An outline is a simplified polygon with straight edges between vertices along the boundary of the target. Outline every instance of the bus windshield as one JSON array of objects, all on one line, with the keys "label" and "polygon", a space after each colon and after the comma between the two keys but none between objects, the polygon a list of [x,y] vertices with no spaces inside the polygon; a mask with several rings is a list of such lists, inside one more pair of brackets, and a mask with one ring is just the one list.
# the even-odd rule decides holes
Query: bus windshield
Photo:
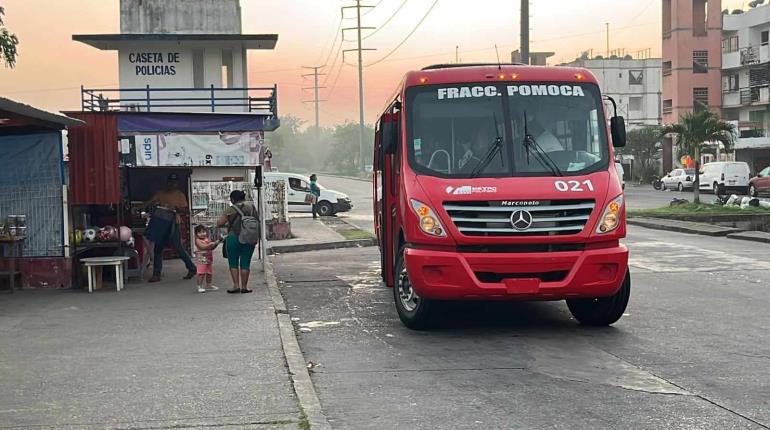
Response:
[{"label": "bus windshield", "polygon": [[500,84],[487,83],[421,86],[409,88],[406,95],[407,148],[410,165],[418,173],[434,176],[458,178],[482,177],[582,175],[609,168],[609,152],[603,106],[597,85],[580,83],[507,82]]}]

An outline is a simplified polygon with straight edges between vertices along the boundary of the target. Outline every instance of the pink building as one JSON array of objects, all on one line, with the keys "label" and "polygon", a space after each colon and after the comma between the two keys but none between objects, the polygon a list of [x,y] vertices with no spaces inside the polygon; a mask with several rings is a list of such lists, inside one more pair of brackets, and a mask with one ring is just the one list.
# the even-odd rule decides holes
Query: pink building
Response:
[{"label": "pink building", "polygon": [[[721,39],[722,23],[721,0],[662,0],[662,22],[663,26],[662,55],[663,59],[662,68],[663,79],[662,92],[662,115],[664,125],[677,122],[681,114],[707,108],[716,112],[720,112],[721,100]],[[666,173],[673,167],[673,152],[669,141],[664,147],[663,169]]]}]

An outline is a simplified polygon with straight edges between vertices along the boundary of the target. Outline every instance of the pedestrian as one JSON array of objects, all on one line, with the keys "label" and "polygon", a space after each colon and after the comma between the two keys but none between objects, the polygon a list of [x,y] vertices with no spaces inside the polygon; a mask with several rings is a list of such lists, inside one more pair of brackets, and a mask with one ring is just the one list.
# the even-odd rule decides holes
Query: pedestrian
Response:
[{"label": "pedestrian", "polygon": [[[221,239],[214,241],[210,240],[207,227],[203,225],[197,225],[195,228],[196,264],[197,272],[197,292],[204,293],[207,291],[215,291],[219,288],[213,285],[213,263],[214,257],[213,250],[217,248],[222,241]],[[205,280],[206,286],[202,286]]]},{"label": "pedestrian", "polygon": [[168,176],[166,185],[163,189],[156,192],[149,201],[145,202],[144,208],[154,207],[150,221],[147,227],[146,238],[154,243],[153,275],[147,282],[157,282],[161,280],[163,261],[163,250],[170,243],[184,263],[188,271],[183,279],[192,279],[196,274],[197,270],[188,253],[182,246],[180,230],[181,214],[189,214],[189,205],[185,195],[178,187],[178,176],[175,172]]},{"label": "pedestrian", "polygon": [[269,148],[265,150],[264,165],[264,169],[267,173],[268,172],[272,171],[272,161],[273,155]]},{"label": "pedestrian", "polygon": [[228,293],[252,293],[248,286],[251,260],[257,244],[243,243],[238,239],[241,233],[241,223],[244,218],[253,217],[258,218],[258,212],[253,203],[247,202],[245,193],[239,189],[230,193],[231,206],[227,208],[217,221],[217,226],[221,227],[228,226],[228,234],[224,243],[233,284],[233,288],[227,290]]},{"label": "pedestrian", "polygon": [[309,179],[310,179],[310,190],[312,197],[313,195],[312,202],[312,211],[313,219],[317,219],[317,207],[318,201],[320,197],[321,192],[320,188],[317,183],[317,176],[314,174],[312,174]]}]

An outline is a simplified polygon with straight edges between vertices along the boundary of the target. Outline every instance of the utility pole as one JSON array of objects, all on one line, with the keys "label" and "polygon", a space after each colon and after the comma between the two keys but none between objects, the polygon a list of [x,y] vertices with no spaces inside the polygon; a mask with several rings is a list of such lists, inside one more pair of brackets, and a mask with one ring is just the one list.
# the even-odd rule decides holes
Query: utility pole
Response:
[{"label": "utility pole", "polygon": [[[359,93],[359,167],[363,171],[364,161],[364,156],[363,152],[365,127],[364,122],[364,104],[363,81],[363,51],[368,50],[375,50],[373,49],[367,49],[362,47],[362,30],[373,29],[375,27],[363,27],[361,21],[361,8],[374,8],[374,6],[361,5],[361,0],[355,0],[356,6],[341,7],[343,18],[345,9],[356,9],[356,27],[343,28],[343,41],[344,39],[344,31],[349,30],[357,30],[357,49],[345,50],[342,52],[357,51],[358,63]],[[344,53],[343,60],[344,62]]]},{"label": "utility pole", "polygon": [[456,56],[455,61],[458,65],[459,63],[459,45],[457,45],[456,48]]},{"label": "utility pole", "polygon": [[606,29],[606,58],[609,58],[610,56],[610,42],[609,27],[609,23],[605,23]]},{"label": "utility pole", "polygon": [[303,78],[314,77],[314,85],[311,87],[303,87],[303,90],[314,90],[314,99],[306,102],[314,103],[315,107],[315,128],[316,142],[319,142],[320,138],[320,103],[324,101],[319,99],[319,89],[326,88],[319,86],[319,76],[326,75],[323,73],[319,73],[319,71],[323,66],[303,66],[303,68],[313,70],[313,73],[303,74]]},{"label": "utility pole", "polygon": [[530,64],[530,56],[529,25],[529,0],[521,0],[521,15],[520,19],[521,33],[520,37],[521,45],[520,49],[521,55],[521,62],[524,64]]}]

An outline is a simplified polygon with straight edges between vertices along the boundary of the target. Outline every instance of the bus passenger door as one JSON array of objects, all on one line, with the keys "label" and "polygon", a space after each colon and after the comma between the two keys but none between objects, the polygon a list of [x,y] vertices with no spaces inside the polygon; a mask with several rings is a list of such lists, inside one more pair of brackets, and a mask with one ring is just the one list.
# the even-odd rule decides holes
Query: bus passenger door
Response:
[{"label": "bus passenger door", "polygon": [[397,150],[399,138],[399,124],[397,107],[395,103],[380,119],[375,139],[375,175],[373,183],[375,220],[375,226],[379,240],[381,259],[382,278],[388,286],[393,286],[394,282],[393,276],[394,266],[394,235],[395,227],[392,215],[396,198],[393,163],[394,155]]}]

